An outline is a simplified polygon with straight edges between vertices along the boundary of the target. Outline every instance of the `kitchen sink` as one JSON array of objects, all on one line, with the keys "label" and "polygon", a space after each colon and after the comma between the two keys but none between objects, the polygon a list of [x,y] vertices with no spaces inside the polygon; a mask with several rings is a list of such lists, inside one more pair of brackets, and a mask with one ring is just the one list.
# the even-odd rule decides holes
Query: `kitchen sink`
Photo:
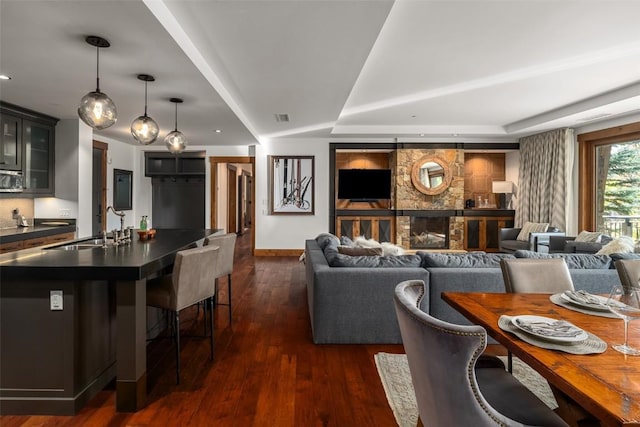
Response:
[{"label": "kitchen sink", "polygon": [[102,247],[102,244],[67,244],[69,245],[64,245],[46,248],[47,249],[54,249],[58,250],[71,251],[89,249],[99,248]]},{"label": "kitchen sink", "polygon": [[[102,248],[103,246],[103,239],[90,239],[79,241],[71,243],[67,243],[59,245],[46,248],[44,249],[56,250],[73,251],[89,249]],[[109,246],[113,245],[113,239],[107,239],[107,245]]]}]

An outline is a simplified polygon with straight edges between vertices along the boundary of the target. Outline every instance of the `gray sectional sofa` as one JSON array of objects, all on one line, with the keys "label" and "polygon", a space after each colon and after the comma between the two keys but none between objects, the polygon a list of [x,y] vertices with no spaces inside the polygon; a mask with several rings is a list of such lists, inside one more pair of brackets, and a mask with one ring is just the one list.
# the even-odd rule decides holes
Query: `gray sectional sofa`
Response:
[{"label": "gray sectional sofa", "polygon": [[305,242],[305,262],[308,304],[314,343],[359,344],[396,344],[402,342],[393,305],[393,294],[395,286],[402,281],[412,279],[424,280],[429,293],[423,299],[421,308],[436,317],[453,323],[468,324],[467,320],[440,298],[441,293],[447,291],[482,292],[506,292],[499,262],[503,257],[563,257],[567,262],[576,289],[582,289],[594,293],[606,293],[620,280],[612,263],[616,256],[580,254],[541,254],[529,251],[517,251],[513,254],[487,254],[483,253],[451,254],[420,252],[414,255],[390,256],[351,256],[342,254],[338,251],[339,239],[329,234],[324,234]]}]

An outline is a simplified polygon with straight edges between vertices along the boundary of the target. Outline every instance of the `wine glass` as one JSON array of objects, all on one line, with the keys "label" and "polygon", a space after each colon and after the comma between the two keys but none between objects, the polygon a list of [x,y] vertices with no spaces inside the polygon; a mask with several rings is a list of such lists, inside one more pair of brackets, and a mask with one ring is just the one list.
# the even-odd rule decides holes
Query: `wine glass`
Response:
[{"label": "wine glass", "polygon": [[615,285],[612,289],[609,297],[607,301],[607,305],[610,311],[623,319],[624,323],[624,344],[617,344],[611,345],[615,350],[628,355],[640,356],[640,349],[633,348],[628,345],[628,324],[631,320],[640,319],[640,288],[625,288],[620,285]]}]

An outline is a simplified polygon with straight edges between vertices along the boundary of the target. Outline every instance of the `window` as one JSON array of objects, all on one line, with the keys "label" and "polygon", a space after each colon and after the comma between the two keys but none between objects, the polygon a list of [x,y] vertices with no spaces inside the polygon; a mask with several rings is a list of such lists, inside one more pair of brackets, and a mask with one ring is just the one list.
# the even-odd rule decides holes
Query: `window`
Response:
[{"label": "window", "polygon": [[614,236],[628,235],[636,239],[640,238],[640,123],[627,125],[579,135],[578,140],[580,144],[579,208],[579,230],[601,231]]}]

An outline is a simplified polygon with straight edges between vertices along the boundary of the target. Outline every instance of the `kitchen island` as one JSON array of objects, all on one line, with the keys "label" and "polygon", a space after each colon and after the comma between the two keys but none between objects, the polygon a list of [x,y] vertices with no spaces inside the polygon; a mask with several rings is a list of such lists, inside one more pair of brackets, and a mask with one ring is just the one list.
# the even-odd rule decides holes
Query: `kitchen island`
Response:
[{"label": "kitchen island", "polygon": [[0,255],[0,414],[33,414],[73,415],[78,412],[92,397],[115,377],[116,381],[116,411],[133,412],[144,406],[146,397],[146,280],[161,274],[173,265],[176,252],[221,231],[200,229],[158,229],[154,240],[139,241],[134,230],[131,242],[122,245],[78,244],[89,240],[81,239],[63,244],[23,250]]}]

